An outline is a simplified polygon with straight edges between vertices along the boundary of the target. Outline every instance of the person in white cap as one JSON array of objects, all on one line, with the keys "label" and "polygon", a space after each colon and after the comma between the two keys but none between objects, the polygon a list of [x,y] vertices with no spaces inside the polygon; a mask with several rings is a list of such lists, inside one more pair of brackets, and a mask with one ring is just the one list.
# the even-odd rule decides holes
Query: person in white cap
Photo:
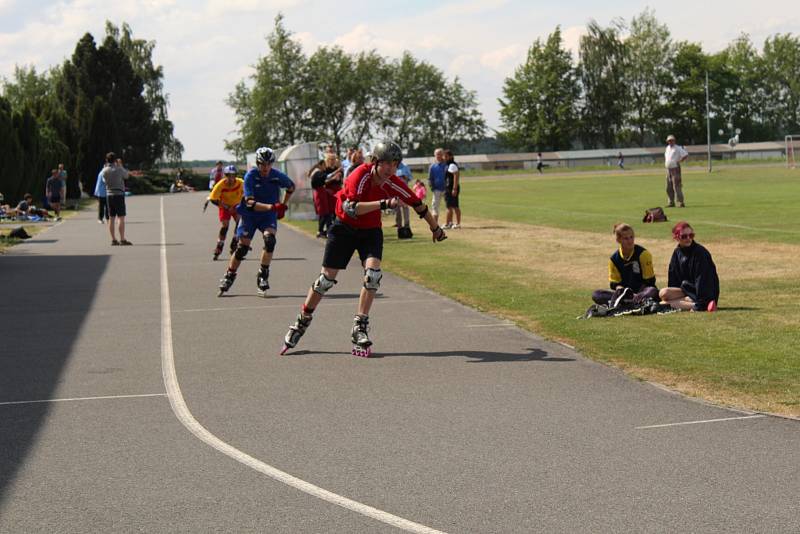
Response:
[{"label": "person in white cap", "polygon": [[667,207],[674,207],[676,197],[680,207],[685,207],[682,187],[681,166],[680,164],[688,158],[689,154],[684,148],[676,144],[676,139],[674,135],[669,135],[666,140],[667,145],[665,152],[665,166],[667,170],[666,179],[666,190],[669,202]]}]

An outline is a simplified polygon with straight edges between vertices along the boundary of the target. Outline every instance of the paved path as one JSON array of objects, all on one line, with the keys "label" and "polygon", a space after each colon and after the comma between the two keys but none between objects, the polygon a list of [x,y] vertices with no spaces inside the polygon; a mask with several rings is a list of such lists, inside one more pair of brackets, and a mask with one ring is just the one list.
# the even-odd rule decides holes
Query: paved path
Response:
[{"label": "paved path", "polygon": [[201,194],[130,198],[128,236],[134,247],[109,247],[107,233],[88,210],[0,256],[0,277],[5,305],[0,313],[0,532],[399,532],[623,532],[800,532],[800,423],[726,410],[686,400],[587,360],[575,353],[386,273],[372,316],[375,360],[351,357],[349,335],[361,275],[353,264],[320,307],[311,328],[296,349],[279,358],[281,340],[319,268],[323,243],[282,226],[267,300],[255,296],[256,261],[246,260],[228,297],[216,298],[216,286],[226,264],[210,260],[216,223],[213,213],[200,214]]}]

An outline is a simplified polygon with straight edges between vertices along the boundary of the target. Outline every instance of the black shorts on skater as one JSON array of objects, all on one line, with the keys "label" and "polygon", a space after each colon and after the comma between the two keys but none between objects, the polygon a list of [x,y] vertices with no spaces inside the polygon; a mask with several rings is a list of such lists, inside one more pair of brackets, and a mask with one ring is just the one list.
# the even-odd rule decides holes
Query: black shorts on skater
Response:
[{"label": "black shorts on skater", "polygon": [[382,258],[383,240],[383,232],[381,228],[357,229],[345,224],[337,219],[329,231],[323,259],[323,267],[342,270],[346,268],[353,254],[357,250],[362,263],[369,257]]}]

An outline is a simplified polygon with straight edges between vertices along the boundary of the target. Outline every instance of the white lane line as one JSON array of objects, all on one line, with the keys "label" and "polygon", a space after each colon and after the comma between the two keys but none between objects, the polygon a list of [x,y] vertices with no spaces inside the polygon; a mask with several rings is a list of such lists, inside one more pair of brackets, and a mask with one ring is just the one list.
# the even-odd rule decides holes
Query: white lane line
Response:
[{"label": "white lane line", "polygon": [[172,339],[170,301],[166,247],[166,239],[163,195],[160,200],[161,232],[160,260],[161,266],[161,312],[162,330],[161,341],[162,363],[162,373],[171,407],[179,421],[193,434],[199,439],[229,457],[257,471],[298,490],[333,504],[412,533],[443,534],[439,531],[344,497],[314,485],[275,468],[239,450],[218,438],[202,426],[193,416],[189,410],[182,395],[176,374]]},{"label": "white lane line", "polygon": [[78,401],[98,400],[134,398],[153,397],[164,397],[168,395],[162,393],[155,394],[145,394],[127,395],[105,396],[67,398],[47,399],[36,400],[14,401],[0,402],[0,406],[7,405],[32,404],[41,403],[69,402]]},{"label": "white lane line", "polygon": [[756,415],[753,415],[737,417],[703,420],[656,425],[636,427],[636,429],[649,429],[670,427],[677,426],[700,424],[709,423],[739,420],[759,418],[767,417],[761,413]]}]

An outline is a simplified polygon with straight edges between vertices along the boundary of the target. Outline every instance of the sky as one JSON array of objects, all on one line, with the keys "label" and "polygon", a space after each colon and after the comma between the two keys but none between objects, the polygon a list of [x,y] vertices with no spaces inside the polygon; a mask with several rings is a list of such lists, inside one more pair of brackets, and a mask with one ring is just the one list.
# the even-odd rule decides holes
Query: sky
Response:
[{"label": "sky", "polygon": [[746,32],[760,51],[765,38],[781,32],[800,35],[800,11],[795,0],[673,1],[656,3],[622,0],[605,3],[577,0],[545,1],[501,0],[454,0],[450,1],[390,0],[324,2],[313,0],[129,0],[121,3],[104,0],[0,0],[0,77],[11,78],[15,65],[34,66],[40,73],[69,59],[80,36],[89,31],[99,44],[104,35],[105,21],[130,24],[135,38],[157,41],[153,60],[164,67],[164,84],[170,100],[169,115],[175,126],[175,134],[185,146],[184,159],[228,159],[223,140],[235,137],[235,117],[224,101],[237,83],[254,73],[252,66],[267,52],[266,36],[272,31],[276,14],[284,14],[284,25],[302,45],[308,56],[320,46],[338,45],[349,53],[374,49],[384,57],[397,58],[406,50],[439,68],[450,80],[457,76],[466,88],[476,92],[479,108],[490,128],[500,128],[498,101],[505,81],[524,60],[528,49],[536,39],[544,40],[560,25],[566,48],[576,52],[580,36],[591,19],[604,26],[617,17],[628,21],[650,7],[660,22],[668,25],[673,39],[700,43],[706,52],[716,53],[741,34]]}]

